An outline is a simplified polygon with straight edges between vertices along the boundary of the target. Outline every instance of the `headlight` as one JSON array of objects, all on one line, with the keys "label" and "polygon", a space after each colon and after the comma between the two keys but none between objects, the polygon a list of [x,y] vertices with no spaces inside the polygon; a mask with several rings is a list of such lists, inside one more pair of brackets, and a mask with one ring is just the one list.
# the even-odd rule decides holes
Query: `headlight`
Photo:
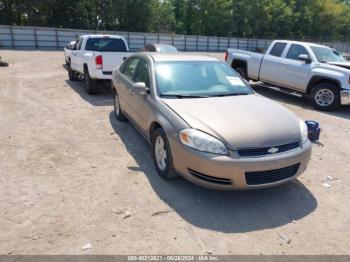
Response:
[{"label": "headlight", "polygon": [[302,139],[302,143],[305,143],[308,139],[308,128],[305,122],[301,120],[299,120],[300,130]]},{"label": "headlight", "polygon": [[179,134],[181,142],[185,145],[197,150],[214,154],[227,155],[228,151],[225,146],[223,142],[222,142],[216,138],[201,131],[194,129],[185,129],[181,131],[180,130]]}]

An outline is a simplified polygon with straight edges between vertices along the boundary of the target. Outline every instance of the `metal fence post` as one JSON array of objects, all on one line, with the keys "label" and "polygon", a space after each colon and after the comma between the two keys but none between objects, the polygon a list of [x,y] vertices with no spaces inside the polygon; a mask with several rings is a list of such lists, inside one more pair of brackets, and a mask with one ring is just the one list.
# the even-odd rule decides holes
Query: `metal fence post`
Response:
[{"label": "metal fence post", "polygon": [[38,48],[38,44],[37,33],[37,29],[34,29],[34,34],[35,46],[37,50]]},{"label": "metal fence post", "polygon": [[12,48],[15,49],[15,42],[14,37],[13,30],[12,26],[10,26],[10,30],[11,38]]},{"label": "metal fence post", "polygon": [[196,51],[199,51],[199,37],[197,34],[196,41]]},{"label": "metal fence post", "polygon": [[58,31],[58,30],[56,27],[55,31],[56,39],[56,45],[58,51],[60,47],[59,44]]},{"label": "metal fence post", "polygon": [[171,39],[173,47],[174,45],[174,34],[172,34],[172,38]]},{"label": "metal fence post", "polygon": [[228,45],[227,43],[227,49],[231,48],[230,47],[231,42],[231,38],[228,37],[227,41]]},{"label": "metal fence post", "polygon": [[130,50],[130,33],[128,30],[127,35],[127,42]]},{"label": "metal fence post", "polygon": [[209,51],[209,36],[207,36],[207,51]]},{"label": "metal fence post", "polygon": [[144,34],[144,48],[146,45],[146,34]]},{"label": "metal fence post", "polygon": [[237,49],[240,49],[240,39],[238,37],[237,42]]},{"label": "metal fence post", "polygon": [[218,37],[218,43],[217,41],[218,48],[217,46],[217,51],[220,51],[220,37]]},{"label": "metal fence post", "polygon": [[186,52],[187,48],[187,38],[185,34],[184,39],[184,49]]}]

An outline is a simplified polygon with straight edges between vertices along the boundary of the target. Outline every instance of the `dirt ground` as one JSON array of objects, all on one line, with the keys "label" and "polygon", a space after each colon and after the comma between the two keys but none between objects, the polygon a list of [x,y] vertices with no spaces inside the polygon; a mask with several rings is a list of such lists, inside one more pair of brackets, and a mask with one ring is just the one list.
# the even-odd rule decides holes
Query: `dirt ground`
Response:
[{"label": "dirt ground", "polygon": [[[150,147],[129,123],[119,123],[114,119],[111,93],[107,87],[97,96],[86,95],[81,82],[70,82],[63,64],[64,57],[62,52],[28,51],[0,51],[1,57],[12,64],[8,67],[0,68],[0,254],[234,254],[350,254],[350,107],[344,107],[339,112],[327,113],[314,111],[305,100],[266,90],[255,84],[255,89],[263,95],[280,102],[305,120],[312,119],[320,122],[323,130],[320,144],[314,144],[312,158],[308,169],[297,181],[275,188],[253,191],[219,192],[198,187],[180,178],[170,182],[162,180],[156,173],[151,157]],[[81,249],[90,242],[91,248]],[[332,181],[324,181],[330,176]],[[217,54],[221,59],[224,54]]]}]

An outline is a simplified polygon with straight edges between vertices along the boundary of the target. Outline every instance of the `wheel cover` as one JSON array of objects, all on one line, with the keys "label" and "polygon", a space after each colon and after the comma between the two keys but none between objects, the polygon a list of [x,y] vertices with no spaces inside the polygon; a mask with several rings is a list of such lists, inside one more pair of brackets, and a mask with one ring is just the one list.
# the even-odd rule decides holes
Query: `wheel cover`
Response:
[{"label": "wheel cover", "polygon": [[114,106],[115,112],[118,116],[120,113],[120,108],[119,99],[117,93],[115,93],[114,96]]},{"label": "wheel cover", "polygon": [[322,107],[328,106],[332,104],[334,100],[335,99],[334,94],[331,90],[327,89],[320,89],[315,95],[315,102],[320,106],[324,106]]},{"label": "wheel cover", "polygon": [[155,157],[156,163],[159,169],[162,170],[162,171],[166,169],[167,165],[167,155],[165,147],[164,139],[160,136],[157,136],[156,141],[155,139],[155,144],[154,148],[155,152]]}]

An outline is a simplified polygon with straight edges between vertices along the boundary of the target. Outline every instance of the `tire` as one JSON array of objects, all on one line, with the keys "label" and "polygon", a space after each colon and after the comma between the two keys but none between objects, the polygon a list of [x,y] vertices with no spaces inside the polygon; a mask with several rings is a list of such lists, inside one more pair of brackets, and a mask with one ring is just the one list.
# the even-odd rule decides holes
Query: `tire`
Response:
[{"label": "tire", "polygon": [[[167,180],[172,179],[178,176],[173,166],[173,160],[170,145],[168,141],[167,137],[163,129],[159,128],[154,131],[153,136],[152,142],[153,150],[152,149],[154,162],[158,175],[163,178]],[[161,163],[160,159],[162,154],[165,155],[164,163]],[[163,154],[161,150],[161,149],[164,149]]]},{"label": "tire", "polygon": [[324,82],[319,84],[315,85],[311,92],[311,103],[314,108],[318,110],[325,111],[330,111],[337,110],[340,106],[340,94],[339,89],[336,84],[335,84],[331,82]]},{"label": "tire", "polygon": [[74,81],[78,81],[79,79],[79,74],[77,72],[73,71],[69,63],[68,68],[68,74],[69,80]]},{"label": "tire", "polygon": [[84,85],[87,93],[91,95],[96,94],[98,90],[98,85],[97,80],[94,80],[90,77],[88,69],[85,66],[84,71]]},{"label": "tire", "polygon": [[122,110],[121,105],[120,107],[119,97],[117,93],[113,87],[114,104],[114,113],[117,120],[122,121],[126,121],[127,119],[123,113]]},{"label": "tire", "polygon": [[246,70],[245,68],[239,67],[240,68],[235,68],[235,71],[243,78],[248,81],[249,81],[249,79],[247,75]]}]

